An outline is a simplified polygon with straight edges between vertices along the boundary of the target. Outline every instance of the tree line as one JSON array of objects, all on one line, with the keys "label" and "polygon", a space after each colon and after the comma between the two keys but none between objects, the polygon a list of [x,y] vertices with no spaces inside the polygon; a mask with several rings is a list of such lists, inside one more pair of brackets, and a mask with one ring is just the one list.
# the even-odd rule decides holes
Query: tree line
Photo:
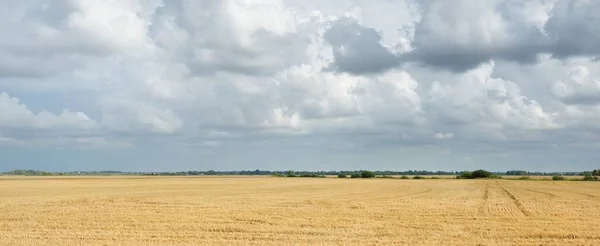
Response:
[{"label": "tree line", "polygon": [[444,175],[452,175],[462,179],[473,178],[497,178],[503,175],[508,176],[551,176],[557,180],[565,176],[584,176],[584,180],[597,180],[600,175],[600,169],[596,169],[591,171],[575,172],[530,172],[522,170],[512,170],[504,172],[492,172],[484,170],[466,171],[435,171],[419,170],[397,171],[377,171],[361,170],[353,171],[349,170],[343,171],[297,171],[289,170],[285,171],[253,170],[231,171],[217,171],[213,170],[203,171],[156,172],[133,172],[111,171],[84,171],[54,172],[35,170],[29,170],[19,169],[2,173],[0,174],[7,175],[40,176],[102,176],[111,175],[144,176],[202,176],[206,175],[210,176],[221,175],[252,175],[296,177],[319,177],[332,176],[356,178],[387,177],[403,175],[416,176],[429,175],[427,176]]}]

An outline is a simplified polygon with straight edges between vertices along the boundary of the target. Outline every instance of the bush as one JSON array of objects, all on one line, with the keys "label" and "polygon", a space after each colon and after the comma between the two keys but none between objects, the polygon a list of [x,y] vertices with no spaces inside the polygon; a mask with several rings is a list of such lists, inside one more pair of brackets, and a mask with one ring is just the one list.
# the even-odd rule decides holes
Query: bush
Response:
[{"label": "bush", "polygon": [[414,176],[413,179],[424,179],[426,178],[418,175],[416,176]]},{"label": "bush", "polygon": [[463,172],[461,175],[457,176],[457,179],[472,179],[472,172],[471,172],[465,171],[467,172]]},{"label": "bush", "polygon": [[556,175],[552,177],[552,180],[558,181],[561,180],[565,180],[567,179],[563,176]]},{"label": "bush", "polygon": [[286,176],[289,177],[296,177],[295,172],[291,170],[289,170],[288,172],[287,170]]},{"label": "bush", "polygon": [[[327,177],[324,175],[320,175],[312,173],[302,173],[304,174],[300,174],[299,177],[306,177],[319,178],[323,178]],[[298,176],[294,176],[292,177],[296,177]]]},{"label": "bush", "polygon": [[583,179],[585,181],[596,181],[598,180],[598,176],[585,175]]},{"label": "bush", "polygon": [[518,179],[520,180],[528,180],[532,179],[528,176],[523,176]]},{"label": "bush", "polygon": [[361,178],[361,175],[357,173],[353,173],[352,175],[351,173],[351,178]]},{"label": "bush", "polygon": [[479,178],[490,178],[495,176],[490,172],[485,170],[480,169],[472,172],[471,177],[472,178],[474,179]]},{"label": "bush", "polygon": [[403,175],[403,177],[402,175],[400,179],[409,179],[409,177],[405,175]]},{"label": "bush", "polygon": [[341,178],[347,178],[347,175],[345,174],[338,174],[338,176],[336,177]]},{"label": "bush", "polygon": [[524,176],[528,175],[528,172],[523,170],[510,170],[512,171],[508,171],[504,174],[511,176]]},{"label": "bush", "polygon": [[381,178],[386,178],[391,179],[394,177],[390,175],[382,175]]},{"label": "bush", "polygon": [[490,172],[485,170],[480,169],[472,172],[465,171],[460,175],[455,178],[460,179],[468,179],[487,178],[502,178],[499,176],[497,176]]},{"label": "bush", "polygon": [[437,177],[433,176],[435,177],[431,177],[431,179],[439,179],[441,178]]},{"label": "bush", "polygon": [[376,176],[374,172],[368,171],[366,170],[361,172],[361,177],[364,178],[374,178]]}]

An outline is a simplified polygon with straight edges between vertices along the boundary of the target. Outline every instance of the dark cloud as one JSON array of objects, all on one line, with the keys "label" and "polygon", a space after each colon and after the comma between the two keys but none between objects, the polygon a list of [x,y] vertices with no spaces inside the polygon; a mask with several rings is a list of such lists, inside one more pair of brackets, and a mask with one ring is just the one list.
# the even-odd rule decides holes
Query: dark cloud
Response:
[{"label": "dark cloud", "polygon": [[551,17],[547,22],[545,26],[549,38],[553,43],[549,52],[555,57],[561,59],[573,56],[587,56],[597,58],[600,54],[600,14],[600,1],[589,1],[563,0],[556,3],[551,13]]},{"label": "dark cloud", "polygon": [[584,105],[599,105],[600,103],[600,92],[595,92],[597,93],[587,94],[582,94],[572,95],[562,99],[563,102],[567,104]]},{"label": "dark cloud", "polygon": [[484,50],[470,49],[466,47],[447,47],[431,48],[419,47],[417,43],[416,49],[405,56],[403,60],[415,62],[419,64],[436,68],[441,68],[450,70],[454,72],[462,72],[476,68],[483,63],[496,59],[509,60],[529,64],[537,62],[537,53],[529,53],[533,49],[540,49],[534,46],[511,47],[510,49],[503,49],[499,52],[495,50]]},{"label": "dark cloud", "polygon": [[421,65],[449,70],[455,72],[462,72],[473,69],[483,63],[493,60],[513,61],[523,64],[537,63],[540,54],[547,53],[558,59],[564,59],[577,56],[589,57],[596,60],[600,53],[600,18],[597,14],[600,10],[600,1],[590,1],[563,0],[556,2],[545,25],[537,26],[527,19],[530,13],[519,10],[525,4],[511,1],[486,1],[470,4],[465,1],[458,0],[422,3],[422,20],[415,25],[415,32],[412,44],[413,50],[401,56],[395,55],[380,44],[381,36],[375,29],[362,26],[349,18],[341,18],[326,32],[325,38],[334,48],[335,60],[332,65],[338,70],[355,74],[375,73],[397,66],[404,62],[414,62]]},{"label": "dark cloud", "polygon": [[326,32],[324,36],[325,40],[334,48],[333,52],[335,60],[332,65],[335,70],[356,74],[377,73],[396,66],[400,63],[400,59],[394,54],[380,44],[382,36],[373,28],[368,28],[358,24],[355,20],[348,18],[340,18]]},{"label": "dark cloud", "polygon": [[[429,18],[424,18],[416,27],[414,45],[416,49],[408,55],[408,60],[415,61],[429,66],[448,69],[457,72],[462,72],[476,67],[480,64],[495,59],[518,62],[525,64],[535,63],[539,54],[548,53],[559,60],[575,56],[596,57],[600,54],[600,28],[600,19],[597,14],[600,9],[600,1],[583,1],[563,0],[557,2],[551,12],[548,20],[541,30],[533,26],[528,26],[522,23],[512,12],[515,8],[514,3],[508,2],[501,2],[492,8],[502,19],[502,23],[506,28],[507,38],[503,40],[488,40],[487,45],[476,41],[461,43],[454,40],[445,40],[438,34],[444,32],[439,27],[431,24]],[[472,32],[477,30],[475,25],[480,25],[481,21],[469,20],[475,14],[466,13],[462,15],[452,15],[447,19],[443,19],[447,23],[455,23],[453,31],[459,32],[460,24],[465,25],[466,20]],[[445,16],[438,13],[431,18],[437,21]],[[461,11],[465,9],[443,9],[447,11]],[[495,30],[479,30],[491,32]],[[431,8],[435,10],[441,10],[438,8]]]},{"label": "dark cloud", "polygon": [[484,1],[471,3],[467,1],[458,0],[454,1],[441,1],[424,4],[423,9],[423,18],[415,27],[415,33],[412,45],[415,49],[406,55],[405,59],[427,66],[446,69],[456,72],[462,72],[476,68],[481,64],[496,59],[507,60],[530,64],[536,62],[538,54],[547,50],[548,42],[544,38],[540,29],[530,23],[524,23],[521,16],[514,10],[523,6],[517,6],[512,2]]}]

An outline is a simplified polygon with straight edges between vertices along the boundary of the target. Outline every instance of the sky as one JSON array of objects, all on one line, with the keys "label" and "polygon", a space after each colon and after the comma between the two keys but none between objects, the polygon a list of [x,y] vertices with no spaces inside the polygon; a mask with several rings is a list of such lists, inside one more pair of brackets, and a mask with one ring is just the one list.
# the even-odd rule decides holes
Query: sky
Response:
[{"label": "sky", "polygon": [[5,2],[0,8],[0,170],[29,169],[56,171],[91,170],[146,171],[212,170],[410,170],[470,170],[480,168],[496,171],[519,169],[534,171],[574,171],[600,168],[600,14],[600,0],[435,0],[431,1],[415,0],[219,0],[25,0]]}]

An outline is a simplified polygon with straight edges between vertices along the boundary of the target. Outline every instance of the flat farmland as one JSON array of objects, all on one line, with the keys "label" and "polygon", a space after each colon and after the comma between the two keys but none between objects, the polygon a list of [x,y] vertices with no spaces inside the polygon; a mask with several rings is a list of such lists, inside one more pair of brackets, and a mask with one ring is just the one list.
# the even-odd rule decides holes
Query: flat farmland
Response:
[{"label": "flat farmland", "polygon": [[5,245],[282,245],[375,245],[398,244],[420,245],[425,244],[448,245],[515,245],[600,245],[600,182],[489,180],[425,180],[245,177],[108,177],[46,178],[0,177],[0,244]]}]

